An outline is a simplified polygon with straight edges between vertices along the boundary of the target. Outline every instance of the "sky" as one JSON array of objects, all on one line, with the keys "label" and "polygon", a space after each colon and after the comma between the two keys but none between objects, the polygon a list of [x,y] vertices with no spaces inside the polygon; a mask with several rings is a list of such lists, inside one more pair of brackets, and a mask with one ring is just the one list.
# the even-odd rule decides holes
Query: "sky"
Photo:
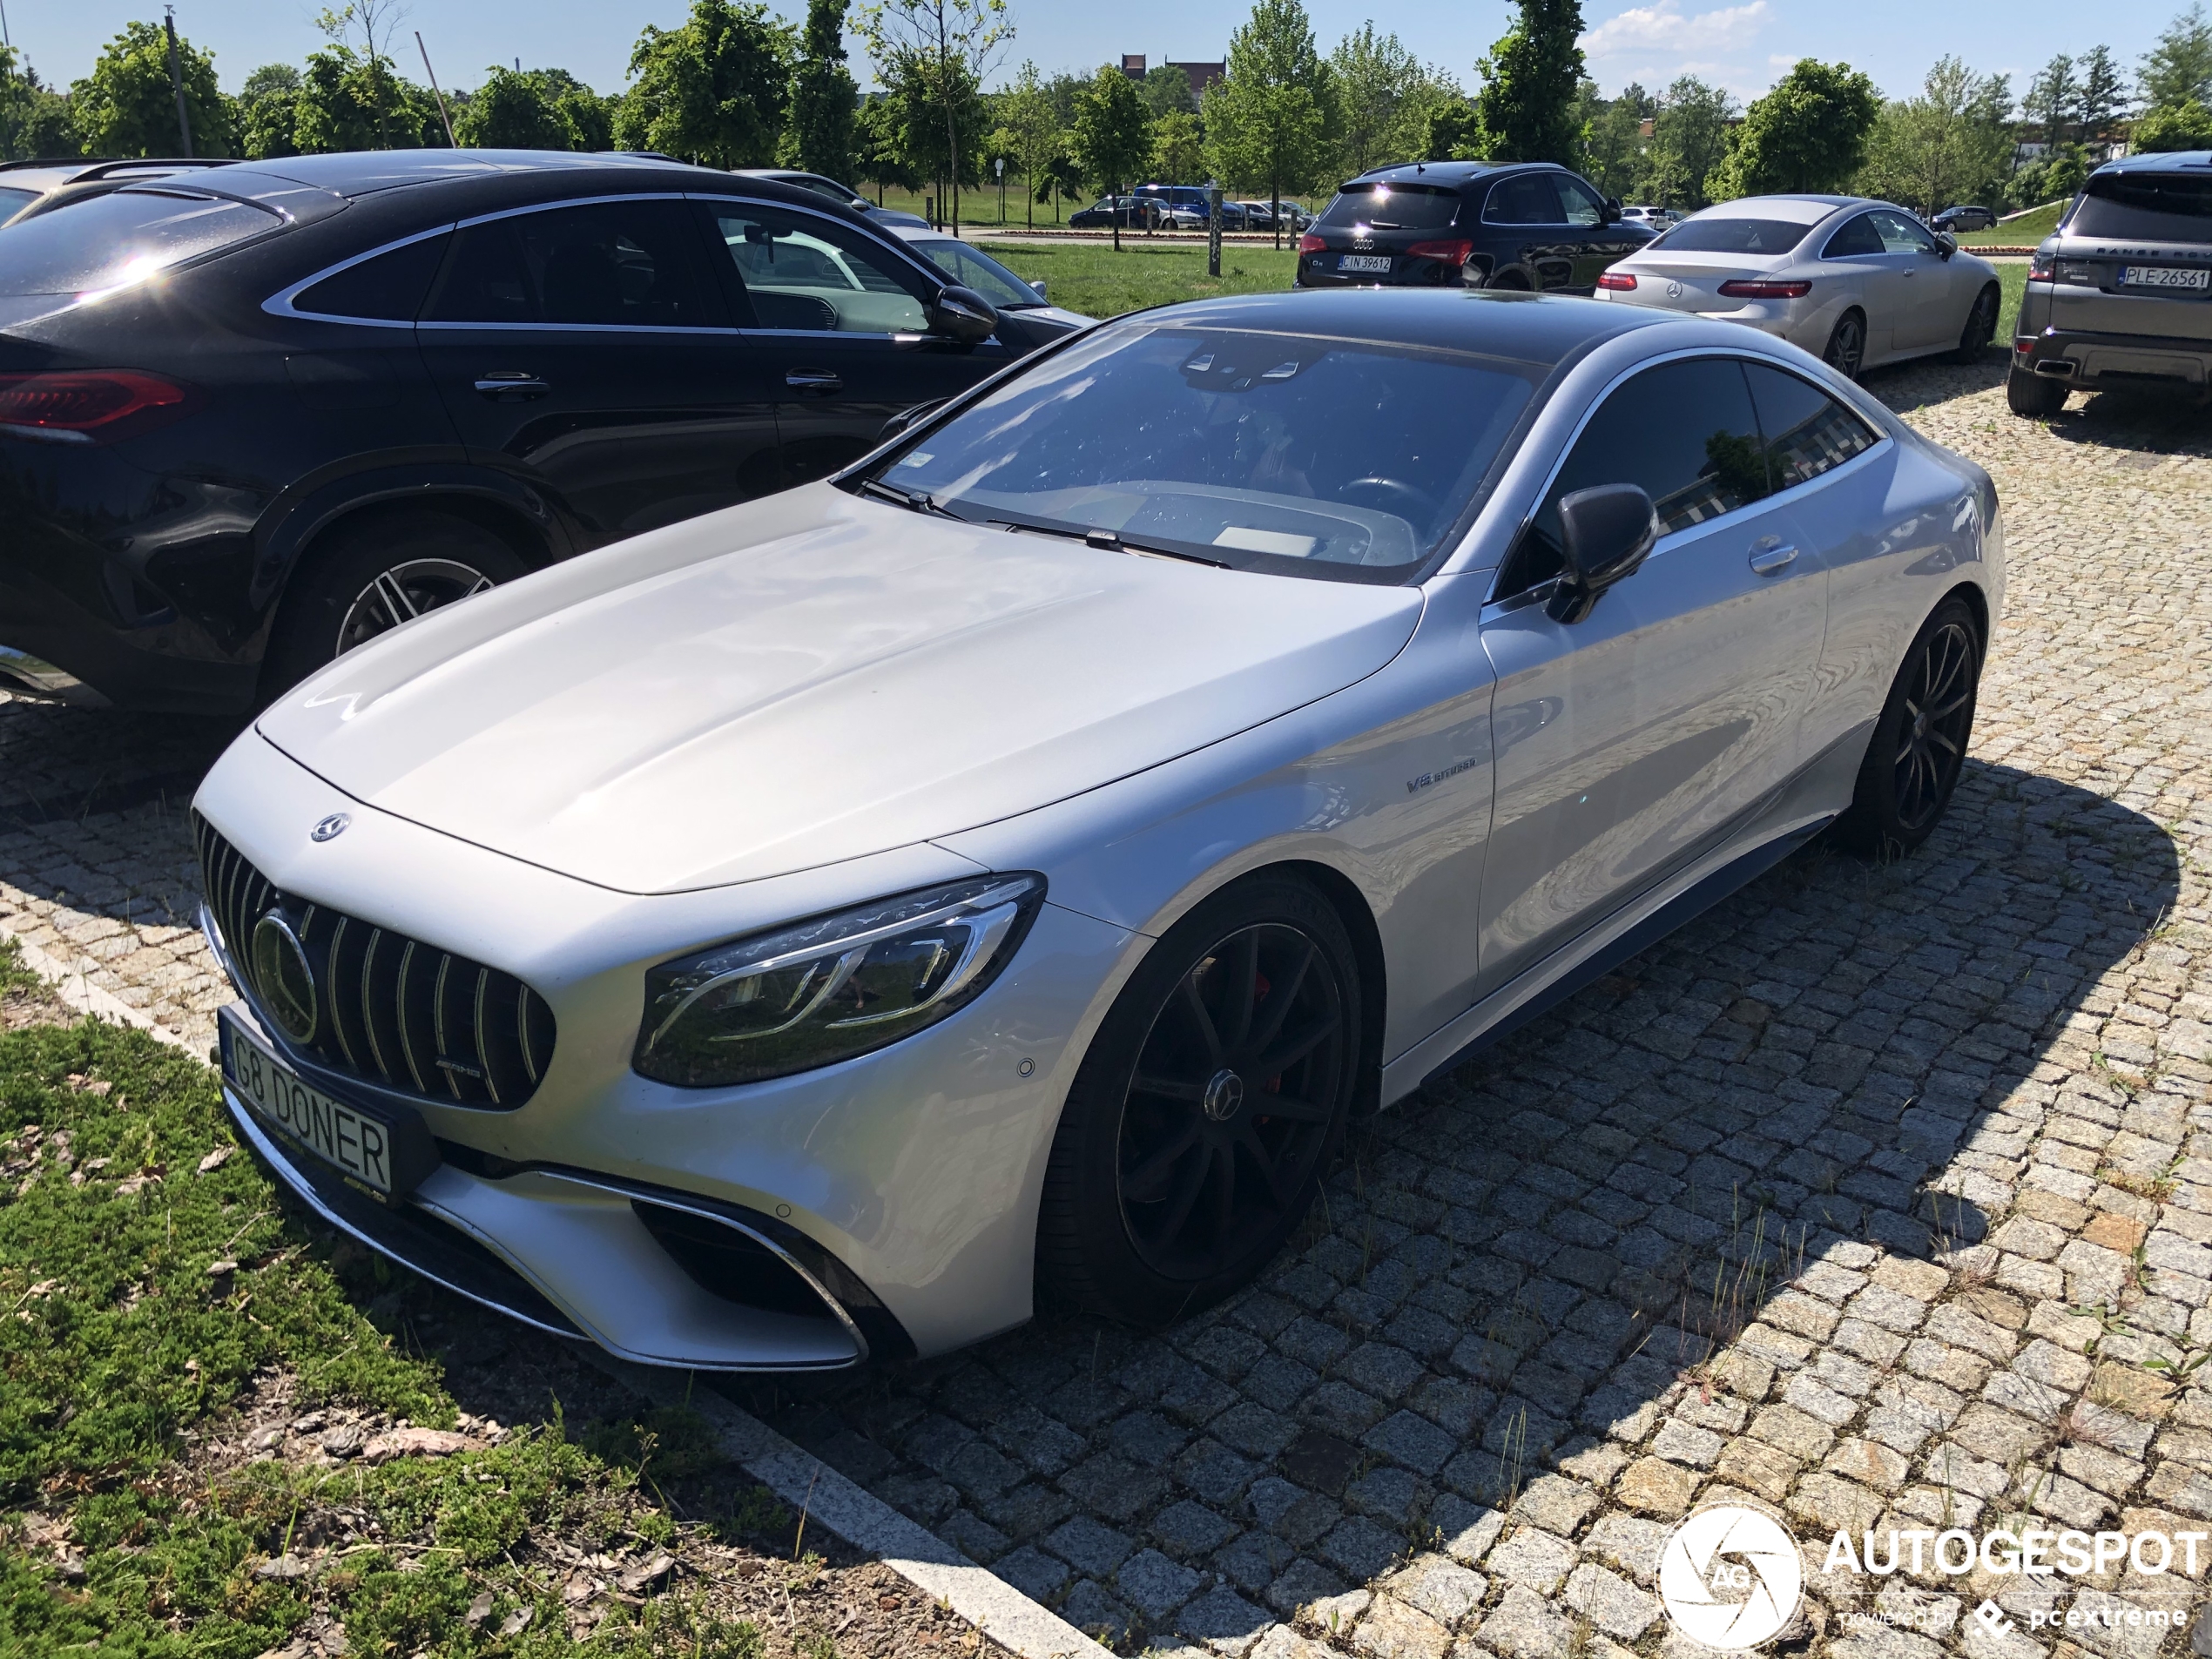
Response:
[{"label": "sky", "polygon": [[[1608,95],[1633,79],[1653,90],[1683,74],[1696,74],[1749,100],[1803,56],[1851,62],[1891,96],[1908,96],[1936,58],[1955,53],[1980,71],[2010,73],[2016,93],[2050,56],[2107,44],[2129,72],[2183,0],[2134,0],[2090,7],[2074,0],[1583,0],[1590,71]],[[629,51],[643,25],[679,23],[686,0],[645,0],[619,7],[597,0],[415,0],[395,42],[403,73],[421,75],[412,32],[421,30],[442,84],[473,87],[493,63],[566,68],[604,92],[621,90]],[[1251,0],[1119,0],[1104,13],[1086,0],[1008,0],[1017,34],[1006,50],[1006,68],[1032,58],[1042,70],[1083,69],[1136,51],[1157,61],[1219,59]],[[1512,8],[1502,0],[1306,0],[1323,51],[1372,17],[1418,54],[1473,84],[1472,64],[1505,30]],[[324,42],[314,24],[320,0],[178,0],[179,30],[213,52],[221,84],[233,91],[258,64],[278,59],[298,63]],[[9,38],[51,84],[83,77],[107,40],[132,18],[158,19],[159,8],[145,0],[4,0]],[[803,15],[804,0],[783,0],[771,8],[793,18]],[[868,69],[854,41],[856,73],[866,85]]]}]

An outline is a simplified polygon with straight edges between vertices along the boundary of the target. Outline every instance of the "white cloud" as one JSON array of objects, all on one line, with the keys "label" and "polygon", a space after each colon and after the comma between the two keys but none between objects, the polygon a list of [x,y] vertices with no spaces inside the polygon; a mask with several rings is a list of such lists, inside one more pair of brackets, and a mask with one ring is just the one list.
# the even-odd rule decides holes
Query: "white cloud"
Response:
[{"label": "white cloud", "polygon": [[1601,57],[1724,50],[1746,42],[1762,30],[1773,16],[1769,0],[1750,0],[1746,3],[1684,16],[1677,0],[1657,0],[1653,5],[1631,7],[1587,32],[1579,43],[1588,56]]}]

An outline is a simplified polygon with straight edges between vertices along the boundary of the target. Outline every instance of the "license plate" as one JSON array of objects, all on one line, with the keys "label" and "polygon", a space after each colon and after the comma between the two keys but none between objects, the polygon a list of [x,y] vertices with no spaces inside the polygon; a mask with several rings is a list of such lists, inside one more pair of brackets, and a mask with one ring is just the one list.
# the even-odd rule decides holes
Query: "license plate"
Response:
[{"label": "license plate", "polygon": [[1345,254],[1339,257],[1338,268],[1340,272],[1361,273],[1387,273],[1393,266],[1392,255],[1380,255]]},{"label": "license plate", "polygon": [[388,1203],[403,1197],[438,1161],[426,1126],[414,1115],[397,1109],[367,1109],[336,1100],[303,1081],[226,1009],[218,1015],[222,1076],[259,1121],[288,1143],[335,1169],[354,1185]]},{"label": "license plate", "polygon": [[2148,266],[2125,266],[2121,273],[2121,286],[2183,290],[2204,290],[2212,280],[2212,269]]}]

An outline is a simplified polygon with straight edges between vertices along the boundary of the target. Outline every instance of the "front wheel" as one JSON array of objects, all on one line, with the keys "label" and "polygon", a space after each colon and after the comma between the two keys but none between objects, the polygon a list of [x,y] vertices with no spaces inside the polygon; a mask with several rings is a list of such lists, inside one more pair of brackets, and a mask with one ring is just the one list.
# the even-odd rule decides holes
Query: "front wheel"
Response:
[{"label": "front wheel", "polygon": [[1973,613],[1965,601],[1954,597],[1941,604],[1917,635],[1898,672],[1863,760],[1851,806],[1838,824],[1841,839],[1860,853],[1885,860],[1905,856],[1926,840],[1939,821],[1956,786],[1971,734],[1982,658]]},{"label": "front wheel", "polygon": [[1235,885],[1201,904],[1155,944],[1107,1015],[1070,1089],[1048,1165],[1037,1242],[1040,1280],[1074,1304],[1138,1325],[1158,1326],[1219,1299],[1251,1279],[1289,1238],[1312,1203],[1349,1119],[1360,1062],[1363,1015],[1354,958],[1342,921],[1312,887],[1290,878],[1261,877]]}]

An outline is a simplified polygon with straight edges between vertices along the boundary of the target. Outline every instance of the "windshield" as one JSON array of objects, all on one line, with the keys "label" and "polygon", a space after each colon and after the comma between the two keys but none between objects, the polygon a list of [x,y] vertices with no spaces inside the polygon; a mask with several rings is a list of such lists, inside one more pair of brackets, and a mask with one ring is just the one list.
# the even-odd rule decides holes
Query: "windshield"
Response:
[{"label": "windshield", "polygon": [[1811,227],[1802,223],[1776,219],[1729,217],[1688,219],[1676,225],[1648,245],[1650,248],[1671,251],[1777,255],[1789,252],[1804,241]]},{"label": "windshield", "polygon": [[1251,570],[1368,580],[1401,580],[1426,559],[1458,522],[1533,394],[1533,366],[1466,354],[1358,341],[1133,320],[1104,328],[1020,375],[875,468],[873,477],[914,501],[974,522],[1006,523],[1080,536],[1106,531],[1129,544]]},{"label": "windshield", "polygon": [[914,241],[911,245],[954,282],[975,290],[1001,310],[1032,308],[1044,304],[1034,289],[1014,272],[963,242],[948,237]]},{"label": "windshield", "polygon": [[[1339,228],[1360,223],[1378,229],[1441,229],[1452,226],[1462,199],[1458,191],[1423,185],[1354,185],[1345,187],[1331,203],[1319,221],[1324,227]],[[1295,210],[1296,203],[1284,202],[1285,211]]]},{"label": "windshield", "polygon": [[10,226],[0,244],[0,293],[13,296],[98,292],[141,280],[174,263],[278,227],[283,222],[275,214],[244,203],[156,187],[132,187],[91,198]]},{"label": "windshield", "polygon": [[2087,183],[2065,226],[2068,234],[2193,242],[2212,241],[2212,176],[2151,172],[2128,172],[2094,175]]}]

